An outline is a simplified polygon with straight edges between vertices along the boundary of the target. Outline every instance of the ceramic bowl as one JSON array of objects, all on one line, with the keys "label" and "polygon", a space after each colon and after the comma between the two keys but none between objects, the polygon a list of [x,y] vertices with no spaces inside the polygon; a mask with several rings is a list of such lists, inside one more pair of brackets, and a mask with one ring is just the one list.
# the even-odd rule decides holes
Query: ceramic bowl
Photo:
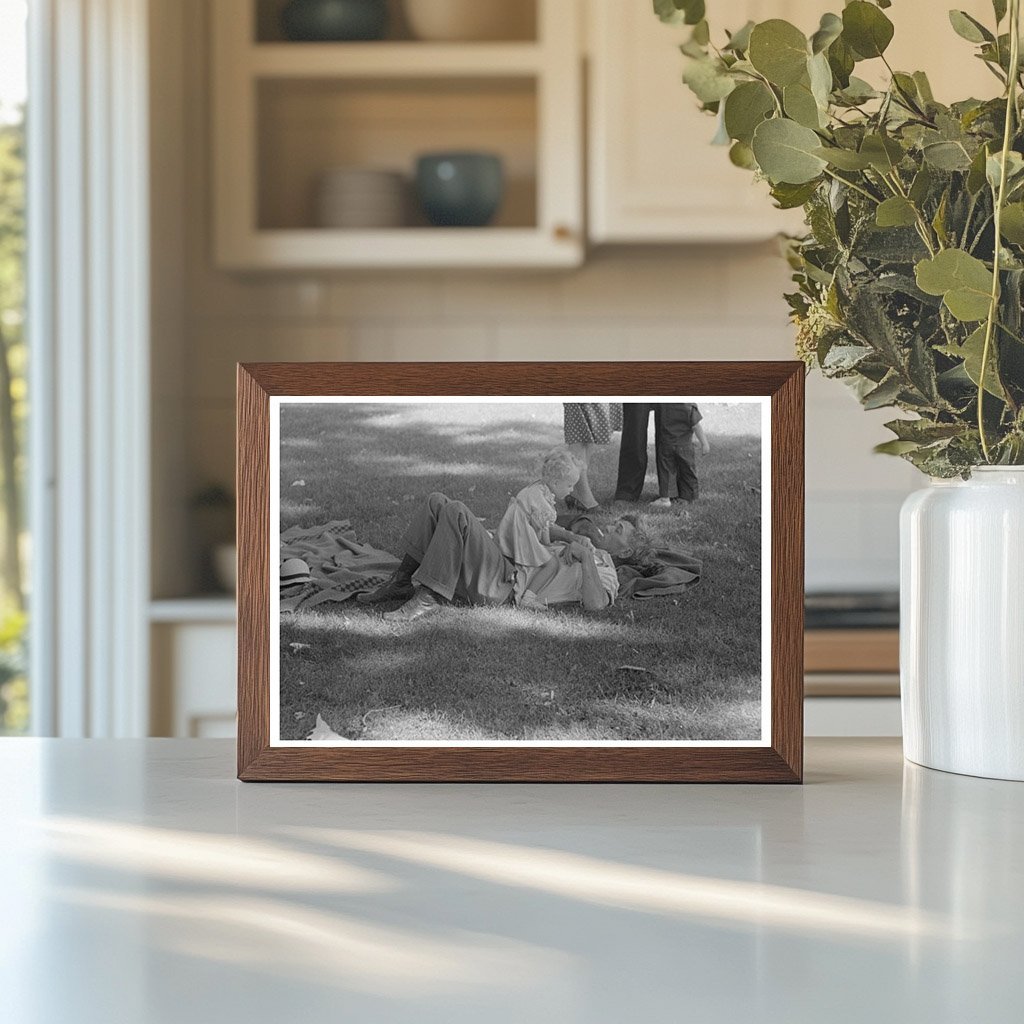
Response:
[{"label": "ceramic bowl", "polygon": [[417,160],[416,189],[420,203],[429,222],[435,226],[474,227],[485,226],[495,217],[504,196],[504,174],[502,159],[495,154],[478,152],[448,152],[425,154]]},{"label": "ceramic bowl", "polygon": [[368,41],[382,38],[387,28],[388,17],[387,0],[292,0],[282,9],[281,22],[285,38],[294,41]]},{"label": "ceramic bowl", "polygon": [[406,176],[392,171],[355,167],[343,167],[327,171],[320,178],[316,198],[316,223],[322,228],[357,229],[395,228],[403,226],[406,220],[408,190]]},{"label": "ceramic bowl", "polygon": [[412,33],[422,41],[482,41],[530,39],[534,36],[534,4],[529,0],[404,0],[405,15]]}]

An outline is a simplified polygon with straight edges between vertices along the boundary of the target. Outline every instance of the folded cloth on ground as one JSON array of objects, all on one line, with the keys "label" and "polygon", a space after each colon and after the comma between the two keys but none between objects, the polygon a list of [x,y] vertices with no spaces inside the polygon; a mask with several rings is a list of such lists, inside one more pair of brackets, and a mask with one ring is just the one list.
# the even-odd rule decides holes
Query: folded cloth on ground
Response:
[{"label": "folded cloth on ground", "polygon": [[290,573],[291,581],[282,573],[280,610],[287,613],[309,608],[328,602],[342,602],[361,592],[374,589],[387,580],[399,565],[399,559],[395,556],[358,541],[348,519],[305,528],[292,527],[281,534],[280,562],[295,559],[300,560],[309,567],[310,579],[296,588],[296,573]]},{"label": "folded cloth on ground", "polygon": [[676,548],[658,548],[652,550],[641,568],[628,565],[618,566],[617,573],[620,584],[619,596],[640,599],[677,595],[699,582],[702,570],[701,561]]}]

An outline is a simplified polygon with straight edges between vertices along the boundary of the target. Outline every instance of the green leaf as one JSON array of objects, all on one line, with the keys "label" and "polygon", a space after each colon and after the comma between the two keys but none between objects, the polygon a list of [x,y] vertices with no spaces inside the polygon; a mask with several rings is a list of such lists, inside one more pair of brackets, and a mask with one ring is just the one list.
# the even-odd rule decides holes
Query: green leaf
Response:
[{"label": "green leaf", "polygon": [[949,19],[954,31],[963,38],[975,44],[980,44],[987,41],[992,42],[996,36],[975,19],[963,11],[955,10],[949,10]]},{"label": "green leaf", "polygon": [[1024,246],[1024,203],[1015,203],[1007,205],[1003,210],[1001,217],[1001,234],[1004,239],[1014,244]]},{"label": "green leaf", "polygon": [[855,56],[841,35],[827,50],[828,60],[837,88],[844,89],[850,85],[852,72],[855,66]]},{"label": "green leaf", "polygon": [[936,169],[948,171],[959,171],[968,170],[971,165],[971,158],[961,143],[952,141],[942,140],[923,145],[922,152],[924,159]]},{"label": "green leaf", "polygon": [[705,17],[705,0],[653,0],[653,10],[662,22],[670,24],[682,24],[695,25]]},{"label": "green leaf", "polygon": [[[1012,191],[1015,186],[1015,182],[1024,174],[1024,157],[1012,150],[1007,153],[1006,166],[1006,177],[1008,190]],[[990,155],[986,162],[986,177],[994,192],[998,189],[1003,166],[1003,155],[1001,151]]]},{"label": "green leaf", "polygon": [[701,46],[707,46],[710,41],[710,29],[706,19],[701,19],[694,27],[691,37],[692,41]]},{"label": "green leaf", "polygon": [[749,145],[756,127],[775,111],[775,100],[769,88],[761,82],[747,82],[739,84],[725,101],[725,126],[731,138]]},{"label": "green leaf", "polygon": [[850,76],[848,85],[841,90],[841,95],[844,100],[854,105],[862,104],[881,95],[870,84],[855,76]]},{"label": "green leaf", "polygon": [[918,442],[906,440],[892,440],[875,445],[873,449],[874,453],[901,456],[909,452],[914,451],[920,447]]},{"label": "green leaf", "polygon": [[918,71],[913,73],[912,77],[917,88],[918,94],[926,104],[934,103],[934,96],[926,73],[922,71]]},{"label": "green leaf", "polygon": [[807,69],[811,92],[814,97],[818,107],[823,113],[822,125],[827,124],[827,116],[830,98],[833,86],[833,77],[827,58],[823,53],[810,58],[807,63]]},{"label": "green leaf", "polygon": [[931,223],[941,246],[948,246],[949,240],[948,233],[946,227],[946,221],[949,208],[950,193],[947,188],[943,193]]},{"label": "green leaf", "polygon": [[909,199],[918,206],[923,204],[929,193],[934,181],[934,175],[927,164],[922,164],[920,169],[915,176],[908,194]]},{"label": "green leaf", "polygon": [[903,158],[904,152],[900,144],[893,139],[879,134],[869,134],[864,137],[859,152],[867,159],[872,167],[884,173],[890,173],[894,171]]},{"label": "green leaf", "polygon": [[923,102],[918,93],[917,83],[911,75],[899,72],[895,72],[892,77],[892,84],[896,91],[898,100],[910,110],[923,106]]},{"label": "green leaf", "polygon": [[751,33],[748,58],[755,68],[771,83],[783,87],[796,83],[805,73],[809,52],[807,39],[795,26],[781,19],[770,19],[755,26]]},{"label": "green leaf", "polygon": [[887,199],[879,204],[875,212],[875,221],[877,226],[881,228],[908,226],[915,224],[917,220],[917,215],[914,207],[910,200],[897,196]]},{"label": "green leaf", "polygon": [[988,151],[986,147],[982,147],[971,160],[966,181],[966,187],[970,195],[975,196],[986,185],[986,167],[988,156]]},{"label": "green leaf", "polygon": [[[963,369],[976,387],[980,385],[986,327],[981,325],[959,346],[940,346],[937,350],[951,357],[963,360]],[[1005,392],[999,380],[996,364],[996,353],[994,340],[990,345],[989,358],[985,374],[985,391],[998,398],[1005,400]]]},{"label": "green leaf", "polygon": [[729,95],[736,86],[734,79],[725,71],[717,60],[705,59],[690,59],[684,71],[683,80],[700,101],[706,104],[720,101]]},{"label": "green leaf", "polygon": [[735,32],[730,35],[729,42],[725,45],[724,49],[740,53],[746,53],[749,47],[751,33],[756,23],[753,21],[748,21],[745,25]]},{"label": "green leaf", "polygon": [[922,444],[932,443],[956,436],[962,432],[964,428],[961,424],[953,423],[941,423],[922,418],[917,420],[895,420],[885,424],[886,428],[895,434],[900,441],[912,441]]},{"label": "green leaf", "polygon": [[870,159],[858,152],[841,148],[827,147],[819,147],[813,152],[831,165],[845,171],[856,171],[865,169],[871,166]]},{"label": "green leaf", "polygon": [[893,37],[894,29],[892,22],[875,5],[862,0],[853,0],[843,10],[843,38],[855,53],[862,59],[880,57],[885,51]]},{"label": "green leaf", "polygon": [[895,404],[900,395],[902,388],[900,378],[894,374],[862,397],[861,401],[866,411],[890,406]]},{"label": "green leaf", "polygon": [[793,209],[803,206],[816,192],[818,185],[817,181],[799,184],[779,183],[772,186],[771,194],[779,209]]},{"label": "green leaf", "polygon": [[997,25],[1006,17],[1007,11],[1007,0],[993,0],[993,7]]},{"label": "green leaf", "polygon": [[773,183],[803,184],[818,178],[826,166],[825,161],[815,153],[821,142],[815,132],[787,119],[777,118],[759,123],[753,135],[752,148],[761,171]]},{"label": "green leaf", "polygon": [[783,106],[786,114],[790,119],[807,128],[816,129],[824,126],[823,114],[811,90],[809,82],[803,81],[786,86],[783,90]]},{"label": "green leaf", "polygon": [[972,322],[986,318],[989,310],[992,274],[982,261],[959,249],[946,249],[932,258],[923,260],[916,265],[915,271],[918,287],[928,294],[942,296],[947,307],[954,317],[964,322]]},{"label": "green leaf", "polygon": [[748,170],[757,170],[757,163],[752,150],[749,145],[741,141],[735,141],[730,149],[729,156],[731,163],[738,167]]},{"label": "green leaf", "polygon": [[843,23],[841,18],[831,13],[826,13],[821,16],[819,30],[812,35],[811,42],[812,53],[816,55],[828,49],[835,40],[839,38],[843,30]]}]

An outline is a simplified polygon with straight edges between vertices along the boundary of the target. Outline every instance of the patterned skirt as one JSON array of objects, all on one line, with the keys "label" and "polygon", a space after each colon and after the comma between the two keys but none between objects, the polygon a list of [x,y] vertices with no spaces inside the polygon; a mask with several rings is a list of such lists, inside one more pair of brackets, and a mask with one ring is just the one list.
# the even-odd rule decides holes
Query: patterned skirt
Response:
[{"label": "patterned skirt", "polygon": [[612,433],[622,429],[622,403],[564,403],[564,435],[566,444],[589,444],[608,445],[612,439]]}]

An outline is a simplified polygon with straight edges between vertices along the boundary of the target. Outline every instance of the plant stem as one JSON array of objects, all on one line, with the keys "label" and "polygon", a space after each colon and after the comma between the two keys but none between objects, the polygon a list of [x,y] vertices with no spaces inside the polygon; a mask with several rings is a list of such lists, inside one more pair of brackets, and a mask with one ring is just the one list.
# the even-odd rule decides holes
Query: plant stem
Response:
[{"label": "plant stem", "polygon": [[994,330],[998,315],[999,290],[1001,265],[1001,222],[1006,193],[1007,167],[1016,116],[1016,94],[1018,83],[1019,59],[1019,30],[1020,0],[1010,0],[1009,23],[1010,47],[1010,72],[1008,76],[1005,119],[998,190],[995,197],[993,270],[989,312],[986,324],[978,387],[978,412],[979,434],[985,461],[991,464],[992,456],[984,420],[984,403],[986,375],[991,354]]},{"label": "plant stem", "polygon": [[[898,172],[894,168],[891,175],[882,175],[883,180],[887,181],[899,196],[907,201],[913,209],[917,224],[917,232],[928,250],[931,256],[935,257],[936,251],[932,243],[931,230],[921,211],[909,198],[898,176]],[[935,243],[942,249],[941,242],[936,236]]]},{"label": "plant stem", "polygon": [[826,167],[823,172],[834,180],[850,188],[864,196],[877,206],[880,201],[879,199],[857,184],[839,176]]}]

